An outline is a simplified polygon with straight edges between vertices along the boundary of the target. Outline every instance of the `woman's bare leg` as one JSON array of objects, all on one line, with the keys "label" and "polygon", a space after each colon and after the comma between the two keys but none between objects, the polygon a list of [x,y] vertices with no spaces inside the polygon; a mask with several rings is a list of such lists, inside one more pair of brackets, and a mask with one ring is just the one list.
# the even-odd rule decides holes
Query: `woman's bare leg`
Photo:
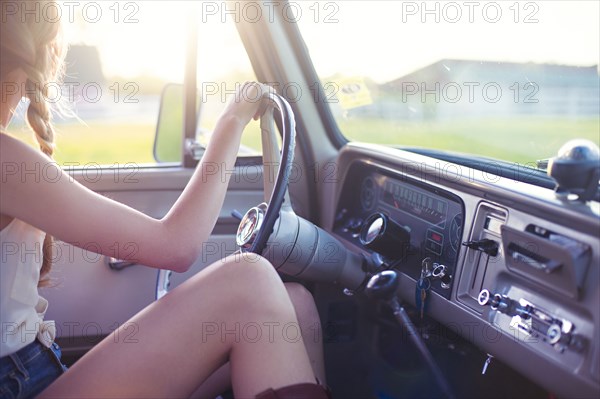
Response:
[{"label": "woman's bare leg", "polygon": [[196,387],[229,359],[231,363],[232,383],[236,397],[243,398],[252,397],[267,389],[302,383],[313,383],[315,379],[297,324],[294,308],[278,275],[267,261],[255,255],[236,255],[208,267],[133,317],[127,325],[138,328],[133,342],[117,338],[126,336],[126,331],[108,337],[95,347],[46,390],[39,397],[121,397],[188,397]]},{"label": "woman's bare leg", "polygon": [[312,295],[305,287],[300,284],[294,283],[285,283],[286,289],[294,307],[297,318],[302,330],[303,340],[314,374],[318,379],[321,384],[325,385],[326,381],[322,338],[322,331],[319,314]]},{"label": "woman's bare leg", "polygon": [[[312,296],[308,290],[302,285],[295,283],[285,283],[285,287],[294,307],[297,318],[302,331],[303,340],[314,372],[320,383],[324,385],[326,383],[322,339],[322,334],[319,316]],[[231,373],[230,364],[226,363],[207,378],[191,397],[201,399],[211,399],[216,397],[227,390],[231,388]]]},{"label": "woman's bare leg", "polygon": [[229,362],[227,362],[218,369],[205,380],[190,397],[190,399],[214,399],[231,388],[231,367]]}]

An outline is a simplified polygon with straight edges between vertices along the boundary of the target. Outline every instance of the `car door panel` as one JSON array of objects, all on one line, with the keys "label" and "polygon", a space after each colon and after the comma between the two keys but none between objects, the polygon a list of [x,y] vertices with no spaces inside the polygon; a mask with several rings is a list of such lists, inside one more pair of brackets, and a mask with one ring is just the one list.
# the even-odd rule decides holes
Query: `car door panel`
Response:
[{"label": "car door panel", "polygon": [[[95,344],[100,338],[109,334],[154,300],[158,270],[140,265],[128,266],[121,270],[114,270],[108,266],[109,257],[93,253],[93,245],[82,249],[56,240],[54,247],[54,262],[52,272],[53,283],[51,287],[40,289],[41,293],[50,303],[45,319],[56,322],[58,340],[66,355],[78,356]],[[82,184],[100,194],[132,207],[152,217],[161,218],[166,214],[181,193],[194,170],[177,167],[169,168],[139,168],[132,174],[120,173],[108,168],[100,170],[94,176],[84,171],[71,171],[71,175]],[[238,220],[231,215],[233,209],[243,213],[249,208],[263,201],[262,181],[259,167],[250,174],[247,168],[238,168],[232,175],[225,200],[212,234],[201,255],[186,273],[174,273],[171,282],[172,289],[208,265],[235,251],[235,236]],[[135,326],[127,326],[128,339],[135,340]]]}]

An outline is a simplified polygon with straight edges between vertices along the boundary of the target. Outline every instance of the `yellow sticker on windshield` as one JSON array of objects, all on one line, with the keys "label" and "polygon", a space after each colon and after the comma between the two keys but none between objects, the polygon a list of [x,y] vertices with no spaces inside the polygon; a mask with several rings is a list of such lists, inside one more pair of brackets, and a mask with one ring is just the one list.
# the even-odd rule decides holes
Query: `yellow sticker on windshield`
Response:
[{"label": "yellow sticker on windshield", "polygon": [[365,83],[364,78],[360,77],[355,77],[351,78],[343,78],[336,81],[337,88],[336,95],[339,101],[339,105],[344,109],[349,109],[368,105],[372,103],[372,99],[369,91]]}]

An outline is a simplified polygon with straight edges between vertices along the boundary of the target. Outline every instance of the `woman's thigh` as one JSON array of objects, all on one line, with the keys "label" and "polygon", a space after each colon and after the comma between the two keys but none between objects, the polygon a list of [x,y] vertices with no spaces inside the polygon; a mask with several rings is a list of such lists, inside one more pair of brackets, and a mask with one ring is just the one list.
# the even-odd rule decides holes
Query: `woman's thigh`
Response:
[{"label": "woman's thigh", "polygon": [[[315,376],[321,384],[326,384],[322,339],[321,325],[319,315],[311,293],[303,286],[297,283],[284,283],[286,290],[293,304],[309,359]],[[191,397],[198,399],[207,399],[214,398],[231,388],[231,368],[229,363],[226,363],[209,376],[198,388]]]},{"label": "woman's thigh", "polygon": [[228,359],[232,360],[232,380],[237,396],[252,396],[267,388],[314,381],[313,374],[302,341],[288,340],[280,330],[285,325],[297,323],[292,306],[281,281],[268,262],[260,257],[237,256],[213,264],[137,314],[126,325],[136,327],[137,333],[133,342],[122,339],[127,334],[112,334],[95,347],[43,393],[41,397],[186,397],[203,381]]}]

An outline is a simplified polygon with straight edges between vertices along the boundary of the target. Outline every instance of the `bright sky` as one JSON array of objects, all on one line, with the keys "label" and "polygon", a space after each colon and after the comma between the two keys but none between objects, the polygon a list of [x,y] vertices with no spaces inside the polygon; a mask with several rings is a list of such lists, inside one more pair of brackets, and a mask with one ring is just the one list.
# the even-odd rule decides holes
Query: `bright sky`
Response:
[{"label": "bright sky", "polygon": [[[379,82],[388,81],[443,58],[528,62],[545,62],[575,65],[598,65],[600,56],[600,1],[472,1],[428,1],[424,10],[422,1],[309,1],[292,2],[292,7],[287,9],[287,15],[296,17],[319,74],[325,76],[336,74],[368,76]],[[203,22],[200,27],[200,51],[201,79],[205,81],[215,79],[231,71],[249,69],[250,65],[245,56],[232,21],[235,17],[256,19],[255,8],[242,1],[227,5],[223,1],[186,2],[164,1],[80,2],[69,10],[64,6],[63,19],[66,23],[67,38],[73,43],[97,44],[101,54],[105,74],[131,77],[140,74],[154,75],[169,80],[180,81],[183,73],[186,16],[194,12]],[[264,10],[261,18],[269,18],[268,10]],[[69,24],[68,15],[73,15],[75,22]],[[271,2],[257,1],[263,5]]]}]

